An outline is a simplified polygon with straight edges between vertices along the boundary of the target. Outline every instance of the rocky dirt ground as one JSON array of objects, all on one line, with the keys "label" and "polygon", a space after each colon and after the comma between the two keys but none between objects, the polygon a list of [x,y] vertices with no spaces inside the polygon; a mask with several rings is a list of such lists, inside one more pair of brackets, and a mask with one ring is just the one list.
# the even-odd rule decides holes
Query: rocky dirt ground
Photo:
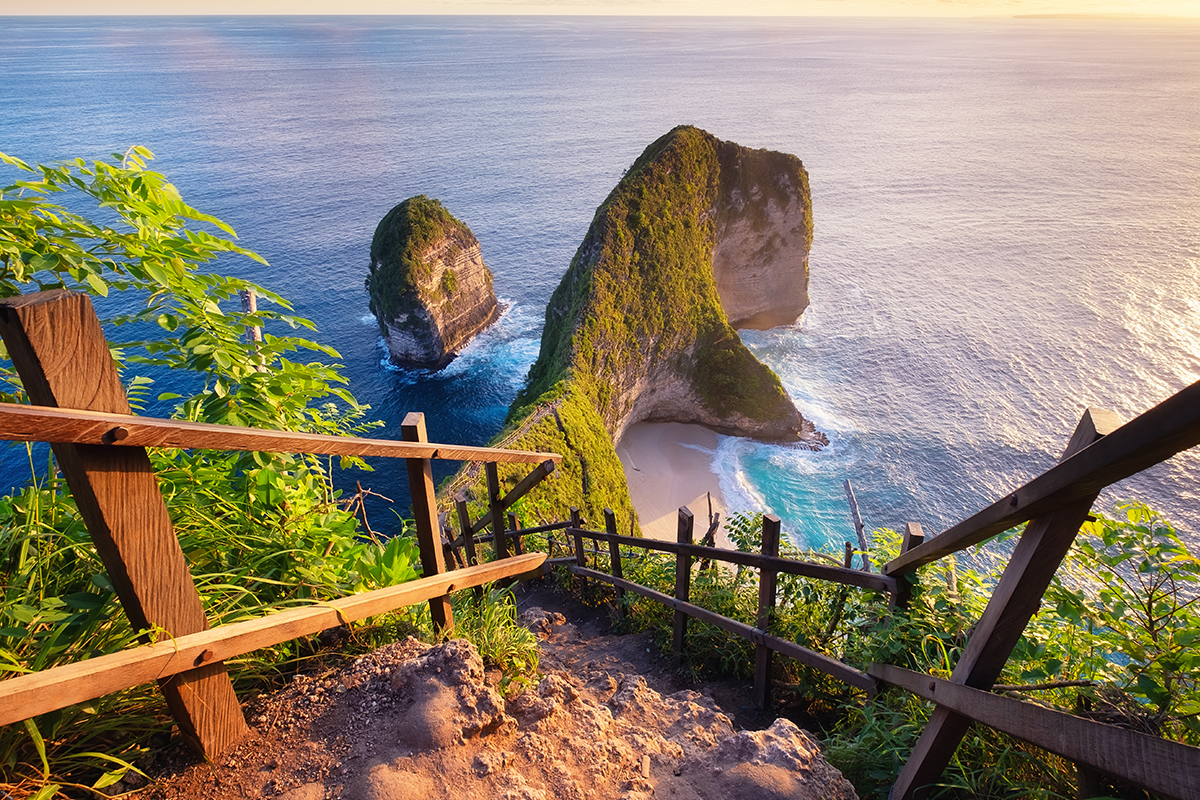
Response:
[{"label": "rocky dirt ground", "polygon": [[746,687],[715,684],[698,691],[681,687],[646,635],[610,635],[605,620],[562,601],[544,588],[518,594],[520,617],[541,639],[540,678],[520,695],[504,699],[497,690],[500,673],[487,670],[473,647],[461,639],[433,647],[412,639],[389,645],[324,674],[296,677],[287,687],[250,705],[247,714],[253,732],[218,764],[202,763],[178,749],[151,768],[157,781],[137,794],[144,800],[182,800],[186,798],[284,798],[288,800],[434,800],[438,798],[533,800],[601,798],[703,800],[737,798],[805,800],[855,798],[853,787],[822,757],[815,739],[786,720],[755,719]]}]

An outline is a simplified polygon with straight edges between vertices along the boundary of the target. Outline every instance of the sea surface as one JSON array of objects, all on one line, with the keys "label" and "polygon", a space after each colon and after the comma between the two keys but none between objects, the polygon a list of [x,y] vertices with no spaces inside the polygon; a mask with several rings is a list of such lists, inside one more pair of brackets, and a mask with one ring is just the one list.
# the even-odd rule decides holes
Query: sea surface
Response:
[{"label": "sea surface", "polygon": [[[712,457],[731,508],[772,510],[801,544],[837,548],[852,532],[842,481],[852,480],[867,526],[901,528],[909,520],[938,532],[1054,464],[1085,406],[1105,406],[1129,418],[1200,378],[1200,23],[1022,20],[453,17],[9,18],[0,21],[0,150],[32,162],[98,156],[144,144],[192,204],[229,222],[270,267],[234,260],[220,266],[289,297],[340,353],[353,390],[396,437],[406,411],[425,411],[432,440],[483,444],[497,431],[537,352],[545,306],[601,202],[646,145],[679,123],[695,124],[726,140],[798,154],[810,173],[815,221],[810,306],[796,326],[742,334],[749,346],[778,372],[801,409],[832,441],[820,454],[725,437]],[[508,312],[440,374],[404,371],[389,366],[363,288],[374,226],[393,205],[420,192],[438,198],[476,233]],[[1138,497],[1161,509],[1195,546],[1200,538],[1200,458],[1191,452],[1113,488],[1103,502]],[[343,487],[360,480],[406,507],[403,471],[384,463],[376,473],[339,475]],[[23,448],[2,451],[4,487],[29,475]]]}]

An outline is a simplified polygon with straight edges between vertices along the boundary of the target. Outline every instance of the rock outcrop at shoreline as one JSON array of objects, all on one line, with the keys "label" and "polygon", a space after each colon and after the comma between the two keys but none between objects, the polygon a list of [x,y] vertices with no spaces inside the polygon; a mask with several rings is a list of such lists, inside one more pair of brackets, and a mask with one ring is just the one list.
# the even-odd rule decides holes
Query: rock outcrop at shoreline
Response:
[{"label": "rock outcrop at shoreline", "polygon": [[604,507],[631,511],[624,475],[613,445],[629,426],[641,421],[697,423],[717,432],[820,449],[828,441],[798,411],[776,375],[744,346],[731,323],[759,327],[794,322],[807,305],[807,260],[812,234],[808,177],[800,160],[793,155],[745,148],[689,126],[680,126],[651,144],[597,210],[590,228],[548,306],[540,354],[510,411],[508,433],[551,406],[556,415],[508,445],[563,453],[557,496],[548,499],[548,505],[581,507],[589,519],[598,520]]},{"label": "rock outcrop at shoreline", "polygon": [[375,315],[393,361],[400,366],[442,369],[471,339],[497,319],[501,313],[494,292],[492,276],[483,261],[479,242],[466,225],[453,217],[438,201],[420,194],[395,206],[378,224],[371,245],[370,273],[366,280],[371,310]]}]

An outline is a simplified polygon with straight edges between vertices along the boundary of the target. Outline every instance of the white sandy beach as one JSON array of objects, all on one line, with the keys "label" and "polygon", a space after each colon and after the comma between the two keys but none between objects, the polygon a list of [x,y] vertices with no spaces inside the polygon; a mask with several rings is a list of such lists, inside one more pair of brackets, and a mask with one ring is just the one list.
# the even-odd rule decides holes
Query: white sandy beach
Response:
[{"label": "white sandy beach", "polygon": [[[677,534],[678,508],[686,505],[694,516],[694,538],[698,542],[706,531],[708,522],[708,500],[706,493],[711,494],[713,512],[721,514],[724,522],[726,508],[716,475],[710,468],[718,442],[717,435],[703,426],[676,423],[640,423],[628,428],[615,448],[624,468],[633,504],[644,535],[651,538],[674,541]],[[722,529],[717,537],[717,546],[729,548],[730,544]]]}]

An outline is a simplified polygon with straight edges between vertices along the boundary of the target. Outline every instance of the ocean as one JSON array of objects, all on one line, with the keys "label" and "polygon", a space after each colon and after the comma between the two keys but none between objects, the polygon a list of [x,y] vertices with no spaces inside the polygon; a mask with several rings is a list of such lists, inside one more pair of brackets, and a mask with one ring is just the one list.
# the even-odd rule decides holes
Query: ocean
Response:
[{"label": "ocean", "polygon": [[[1102,406],[1130,418],[1200,377],[1200,22],[1006,19],[407,17],[52,18],[0,17],[0,150],[30,162],[101,156],[143,144],[192,204],[227,221],[271,266],[236,260],[220,265],[284,295],[320,326],[316,338],[339,349],[354,393],[388,426],[378,435],[393,438],[406,411],[425,411],[431,440],[483,444],[495,433],[537,352],[544,308],[601,202],[646,145],[679,123],[697,124],[720,138],[799,155],[810,173],[815,221],[809,308],[796,326],[742,334],[832,443],[819,454],[723,436],[712,460],[731,509],[771,510],[801,545],[837,548],[852,532],[842,481],[852,480],[867,526],[900,529],[909,520],[939,532],[1053,464],[1086,406]],[[420,192],[439,199],[476,233],[508,312],[440,374],[399,370],[388,365],[363,287],[372,232],[389,208]],[[1193,451],[1112,488],[1102,502],[1139,498],[1160,509],[1194,546],[1200,542],[1199,456]],[[406,506],[403,470],[383,463],[375,473],[338,475],[339,485],[366,484]],[[23,447],[4,449],[0,485],[19,483],[29,471]]]}]

